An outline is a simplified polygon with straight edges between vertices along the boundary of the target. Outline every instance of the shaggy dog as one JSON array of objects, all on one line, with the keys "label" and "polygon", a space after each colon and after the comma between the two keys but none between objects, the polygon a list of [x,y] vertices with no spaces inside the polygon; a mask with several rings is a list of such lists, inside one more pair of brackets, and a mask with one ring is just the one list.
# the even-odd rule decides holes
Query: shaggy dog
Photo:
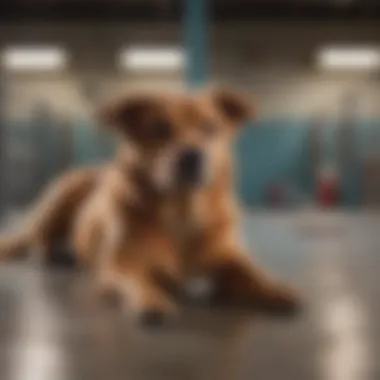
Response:
[{"label": "shaggy dog", "polygon": [[0,250],[4,256],[14,254],[28,247],[34,247],[47,256],[57,242],[67,237],[73,244],[78,260],[83,264],[90,266],[95,274],[101,289],[116,292],[128,305],[133,314],[145,321],[151,322],[175,315],[178,305],[172,289],[181,289],[187,280],[195,276],[204,276],[213,281],[216,295],[227,301],[279,310],[295,310],[299,304],[298,298],[290,290],[271,278],[253,263],[240,244],[237,231],[237,210],[233,188],[233,173],[231,143],[238,128],[248,122],[252,115],[252,107],[245,96],[226,89],[209,89],[198,93],[186,94],[142,94],[117,98],[101,109],[99,115],[103,125],[119,135],[119,144],[114,160],[103,167],[88,168],[67,173],[51,186],[30,216],[26,225],[16,234],[0,241]]}]

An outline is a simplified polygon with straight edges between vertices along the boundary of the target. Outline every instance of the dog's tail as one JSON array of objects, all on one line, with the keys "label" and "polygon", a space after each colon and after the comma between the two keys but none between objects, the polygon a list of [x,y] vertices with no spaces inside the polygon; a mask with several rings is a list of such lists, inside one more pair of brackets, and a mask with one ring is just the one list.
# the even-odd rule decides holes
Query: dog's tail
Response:
[{"label": "dog's tail", "polygon": [[26,215],[21,223],[18,223],[13,231],[0,235],[0,261],[12,258],[24,257],[25,254],[33,248],[41,248],[41,243],[63,230],[72,220],[77,209],[82,201],[89,193],[93,189],[98,177],[99,167],[92,167],[84,169],[74,170],[65,174],[50,184],[40,198]]}]

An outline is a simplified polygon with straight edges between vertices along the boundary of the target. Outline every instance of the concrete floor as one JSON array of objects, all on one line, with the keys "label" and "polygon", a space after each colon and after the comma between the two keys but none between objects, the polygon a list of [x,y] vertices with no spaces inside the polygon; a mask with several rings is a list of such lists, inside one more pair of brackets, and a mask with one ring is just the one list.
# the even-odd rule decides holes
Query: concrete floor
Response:
[{"label": "concrete floor", "polygon": [[297,285],[303,293],[307,304],[304,314],[294,319],[286,319],[227,311],[209,310],[198,308],[184,310],[178,324],[170,329],[146,331],[133,327],[120,311],[106,307],[93,297],[90,282],[83,275],[72,273],[45,272],[27,264],[9,264],[0,266],[0,380],[126,380],[171,380],[214,379],[243,380],[247,379],[280,380],[353,380],[380,379],[380,365],[377,357],[380,350],[380,277],[380,215],[364,213],[356,214],[304,212],[284,215],[263,213],[245,217],[243,229],[247,245],[255,249],[257,259],[285,279]]}]

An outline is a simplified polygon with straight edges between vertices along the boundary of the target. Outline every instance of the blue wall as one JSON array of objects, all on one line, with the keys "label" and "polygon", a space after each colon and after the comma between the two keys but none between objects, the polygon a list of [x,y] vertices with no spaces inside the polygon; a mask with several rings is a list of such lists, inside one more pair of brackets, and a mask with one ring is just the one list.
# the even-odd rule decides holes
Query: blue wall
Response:
[{"label": "blue wall", "polygon": [[308,149],[308,123],[304,121],[293,122],[275,121],[264,121],[258,124],[249,126],[241,132],[236,145],[238,172],[238,188],[241,196],[245,203],[252,204],[262,204],[265,200],[265,194],[269,186],[275,182],[282,181],[291,182],[304,191],[310,193],[312,189],[312,183],[309,154]]},{"label": "blue wall", "polygon": [[105,132],[97,126],[85,121],[77,121],[74,126],[73,130],[74,136],[73,140],[74,144],[73,154],[74,162],[81,164],[91,163],[101,161],[110,157],[114,150],[114,146],[111,134]]},{"label": "blue wall", "polygon": [[[314,189],[314,183],[311,170],[311,159],[309,145],[309,133],[312,126],[310,121],[304,120],[266,120],[250,126],[242,131],[238,139],[236,147],[238,170],[238,191],[244,202],[250,205],[264,204],[269,186],[277,182],[284,182],[293,184],[299,192],[308,197],[313,197]],[[361,204],[362,194],[361,180],[363,159],[370,153],[377,153],[380,140],[380,120],[362,120],[356,122],[353,128],[354,138],[352,160],[346,172],[341,173],[342,177],[342,191],[341,196],[343,204],[353,206]],[[322,147],[325,159],[333,164],[337,164],[337,122],[332,121],[323,129],[322,138]]]},{"label": "blue wall", "polygon": [[[311,173],[309,145],[309,134],[311,123],[306,120],[266,120],[250,126],[241,131],[236,142],[237,184],[239,194],[244,203],[251,205],[264,204],[268,187],[276,182],[282,181],[293,184],[301,193],[313,196],[313,181]],[[362,158],[369,152],[376,152],[377,146],[380,141],[380,122],[376,120],[364,120],[356,124],[355,131],[355,159],[343,179],[343,200],[345,204],[355,205],[360,203],[362,189],[360,185],[361,166]],[[101,132],[89,122],[77,121],[73,126],[72,165],[103,161],[112,155],[113,143],[108,134]],[[59,128],[51,124],[41,129],[44,134],[43,142],[35,138],[34,124],[25,122],[13,122],[8,124],[8,138],[20,145],[30,146],[38,142],[37,149],[43,150],[42,154],[44,158],[45,171],[51,176],[60,170],[59,165],[60,143]],[[324,131],[324,150],[333,162],[336,158],[336,123],[332,122]]]}]

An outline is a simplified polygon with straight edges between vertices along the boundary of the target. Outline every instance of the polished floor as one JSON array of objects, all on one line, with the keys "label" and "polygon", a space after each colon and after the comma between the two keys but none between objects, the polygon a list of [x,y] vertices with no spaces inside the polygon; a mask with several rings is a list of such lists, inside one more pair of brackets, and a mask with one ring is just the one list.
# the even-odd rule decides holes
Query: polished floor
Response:
[{"label": "polished floor", "polygon": [[157,330],[144,330],[134,327],[122,313],[101,303],[92,294],[91,283],[82,273],[47,271],[28,264],[7,264],[0,267],[0,380],[7,380],[162,380],[246,380],[250,379],[267,380],[355,380],[380,379],[380,273],[380,215],[365,213],[318,213],[309,211],[300,213],[282,214],[257,213],[253,216],[246,216],[243,226],[243,234],[247,245],[256,252],[257,260],[283,278],[295,284],[303,293],[306,304],[305,313],[295,318],[285,318],[256,315],[229,310],[208,310],[204,308],[186,308],[175,327]]}]

